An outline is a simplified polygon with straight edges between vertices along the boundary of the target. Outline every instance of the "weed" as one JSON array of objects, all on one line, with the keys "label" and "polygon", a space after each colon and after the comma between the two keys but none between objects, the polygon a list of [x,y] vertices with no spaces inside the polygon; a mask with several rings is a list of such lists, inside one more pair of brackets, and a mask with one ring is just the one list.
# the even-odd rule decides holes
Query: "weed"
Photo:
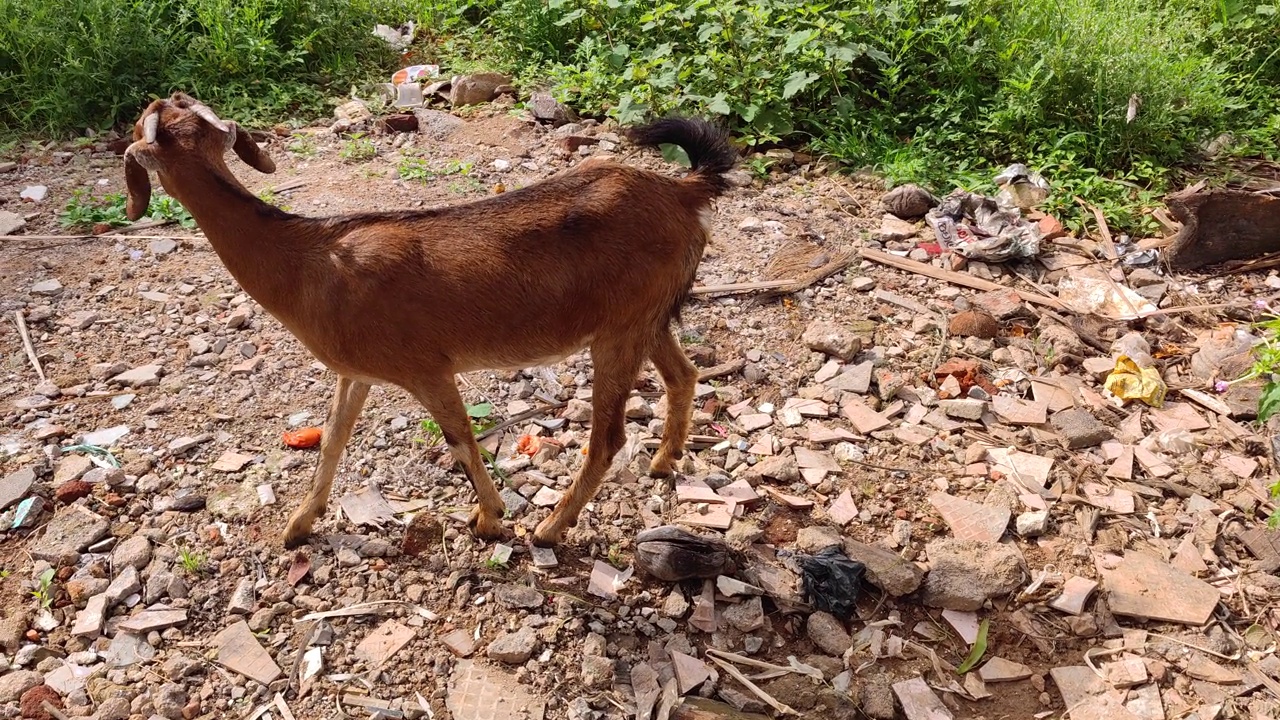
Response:
[{"label": "weed", "polygon": [[180,564],[186,573],[190,575],[196,575],[201,574],[208,557],[203,553],[195,551],[187,546],[183,546],[179,551],[179,558]]},{"label": "weed", "polygon": [[439,425],[434,419],[428,418],[420,421],[420,428],[424,436],[421,441],[430,446],[439,445],[443,439],[443,432]]},{"label": "weed", "polygon": [[[496,424],[496,421],[491,418],[493,407],[491,403],[466,404],[466,412],[471,421],[473,434],[478,435]],[[440,425],[432,418],[427,418],[420,421],[419,426],[423,436],[419,441],[431,446],[440,444],[444,437]],[[482,447],[482,454],[485,452]]]},{"label": "weed", "polygon": [[[66,228],[86,228],[98,225],[117,227],[131,224],[125,214],[126,200],[124,194],[114,193],[95,199],[86,190],[76,190],[59,216],[59,222]],[[194,227],[196,223],[188,211],[175,199],[169,196],[157,194],[152,196],[146,215],[155,220],[166,220],[175,222],[186,228]]]},{"label": "weed", "polygon": [[622,553],[621,547],[617,544],[612,544],[609,549],[607,557],[609,564],[620,570],[626,569],[627,564],[625,558]]},{"label": "weed", "polygon": [[373,141],[365,137],[364,133],[354,133],[344,142],[339,152],[339,156],[343,161],[354,163],[363,162],[373,159],[377,154],[377,148]]},{"label": "weed", "polygon": [[495,557],[491,557],[483,562],[484,567],[492,571],[502,571],[507,569],[507,563]]},{"label": "weed", "polygon": [[165,220],[174,222],[185,228],[193,228],[196,224],[192,215],[175,199],[170,196],[156,195],[152,197],[148,209],[147,216],[155,220]]},{"label": "weed", "polygon": [[287,151],[305,158],[314,158],[318,153],[318,149],[313,138],[308,135],[301,135],[290,141],[286,146]]},{"label": "weed", "polygon": [[290,210],[290,206],[282,202],[278,195],[276,195],[270,188],[262,190],[258,195],[259,199],[266,203],[277,207],[282,210],[287,212]]},{"label": "weed", "polygon": [[37,578],[38,585],[36,590],[32,591],[32,596],[39,602],[41,609],[47,609],[51,607],[54,597],[52,590],[52,584],[55,574],[55,568],[48,568]]},{"label": "weed", "polygon": [[746,163],[747,169],[757,178],[763,180],[767,180],[775,160],[762,155],[753,155]]},{"label": "weed", "polygon": [[463,195],[484,190],[484,185],[479,180],[473,177],[467,177],[467,178],[449,183],[446,189],[452,194]]},{"label": "weed", "polygon": [[103,224],[115,227],[128,225],[129,221],[125,214],[126,198],[121,194],[111,194],[95,201],[86,190],[76,190],[59,216],[60,225],[71,228],[80,228]]},{"label": "weed", "polygon": [[[423,182],[441,176],[460,175],[469,176],[474,164],[469,162],[453,160],[449,162],[441,169],[433,169],[423,158],[408,157],[401,160],[397,167],[397,174],[400,179]],[[480,184],[473,179],[475,183]]]}]

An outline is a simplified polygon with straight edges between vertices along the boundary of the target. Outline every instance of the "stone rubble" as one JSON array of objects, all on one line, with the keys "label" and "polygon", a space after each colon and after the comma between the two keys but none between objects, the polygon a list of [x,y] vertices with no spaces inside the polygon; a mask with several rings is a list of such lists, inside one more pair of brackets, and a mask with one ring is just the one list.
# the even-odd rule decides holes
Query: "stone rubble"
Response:
[{"label": "stone rubble", "polygon": [[[238,717],[280,701],[299,719],[345,711],[405,718],[610,718],[708,719],[777,716],[781,706],[817,718],[1028,717],[1042,712],[1084,717],[1273,716],[1280,712],[1275,644],[1280,539],[1266,526],[1275,424],[1255,425],[1260,382],[1234,382],[1251,364],[1253,310],[1243,303],[1219,314],[1174,313],[1108,324],[1058,311],[1065,324],[1022,295],[1056,287],[1098,243],[1089,235],[1046,236],[1040,259],[1005,266],[940,257],[923,216],[937,199],[922,191],[894,191],[877,210],[876,195],[801,153],[774,151],[769,178],[736,169],[696,283],[703,287],[758,281],[765,270],[760,258],[802,251],[805,269],[835,249],[852,249],[852,264],[778,301],[750,302],[735,294],[694,295],[677,332],[701,371],[690,446],[671,485],[646,473],[668,415],[659,375],[646,369],[627,405],[627,448],[565,544],[553,550],[529,546],[530,533],[564,495],[588,451],[592,365],[586,352],[547,368],[470,374],[460,386],[469,403],[491,403],[496,421],[558,402],[565,405],[486,436],[507,510],[503,545],[478,542],[464,528],[474,494],[444,448],[430,438],[422,406],[393,387],[372,392],[311,545],[284,552],[276,535],[309,482],[319,452],[285,446],[280,434],[326,417],[333,376],[235,284],[205,241],[118,237],[113,245],[52,247],[20,261],[7,302],[24,315],[48,380],[40,383],[20,350],[0,380],[5,409],[0,539],[14,549],[0,621],[0,711],[14,717],[45,700],[76,718]],[[546,94],[514,114],[505,77],[473,74],[424,95],[492,105],[468,118],[416,107],[413,131],[373,130],[379,153],[362,176],[338,157],[343,138],[306,131],[267,140],[268,150],[307,184],[276,194],[304,215],[435,205],[529,184],[590,157],[614,157],[627,148],[616,125],[581,118]],[[1119,263],[1111,276],[1162,308],[1262,297],[1257,279],[1172,276]],[[814,612],[793,556],[835,546],[866,569],[864,590],[851,617]],[[0,184],[10,206],[33,210],[4,232],[58,232],[56,213],[76,185],[37,156]],[[1169,391],[1160,408],[1112,397],[1104,387],[1120,351],[1152,359]],[[393,172],[402,158],[470,163],[466,181],[414,183]],[[858,249],[886,252],[991,285],[976,291],[858,257]],[[120,184],[119,158],[95,149],[74,172]],[[971,672],[958,677],[977,621],[990,621],[987,653]],[[334,129],[377,127],[367,106],[346,104]],[[35,181],[48,191],[43,202],[19,205],[21,192]],[[672,173],[655,155],[626,161]],[[1088,650],[1103,674],[1075,663]]]}]

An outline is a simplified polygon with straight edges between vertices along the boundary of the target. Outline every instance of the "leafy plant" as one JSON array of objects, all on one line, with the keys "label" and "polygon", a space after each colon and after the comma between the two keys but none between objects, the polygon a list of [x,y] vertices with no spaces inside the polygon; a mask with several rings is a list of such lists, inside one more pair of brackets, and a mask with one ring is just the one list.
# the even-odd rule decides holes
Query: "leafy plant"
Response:
[{"label": "leafy plant", "polygon": [[421,441],[430,446],[439,445],[443,440],[443,432],[438,423],[434,419],[428,418],[420,421],[420,428],[424,435]]},{"label": "leafy plant", "polygon": [[[95,199],[86,191],[82,189],[75,191],[59,216],[60,225],[70,228],[85,228],[101,225],[117,227],[131,224],[125,213],[127,199],[123,194],[114,193]],[[186,228],[196,227],[195,220],[185,208],[175,199],[169,196],[157,194],[152,196],[146,215],[155,220],[167,220],[175,222]]]},{"label": "leafy plant", "polygon": [[196,223],[192,215],[175,199],[170,196],[162,195],[154,195],[148,207],[147,216],[155,220],[166,220],[174,222],[185,228],[194,228]]},{"label": "leafy plant", "polygon": [[[1232,384],[1261,378],[1264,383],[1258,399],[1257,423],[1264,425],[1280,411],[1280,315],[1272,313],[1265,320],[1255,323],[1254,327],[1258,330],[1262,338],[1262,343],[1253,348],[1254,362],[1250,369],[1243,376],[1232,381],[1218,381],[1214,388],[1219,392],[1226,392]],[[1280,505],[1269,515],[1268,524],[1271,529],[1280,528]],[[1280,480],[1269,487],[1273,501],[1280,500]]]},{"label": "leafy plant", "polygon": [[745,162],[747,168],[756,178],[764,180],[768,178],[772,167],[774,163],[774,159],[759,155],[754,155]]},{"label": "leafy plant", "polygon": [[313,158],[319,153],[314,140],[310,135],[300,135],[289,142],[286,146],[287,151],[306,158]]},{"label": "leafy plant", "polygon": [[103,224],[115,227],[129,224],[125,211],[126,198],[121,194],[112,194],[95,201],[86,190],[76,190],[59,216],[59,223],[65,227],[89,227],[94,225]]},{"label": "leafy plant", "polygon": [[609,564],[620,570],[625,569],[627,565],[625,558],[622,553],[621,547],[617,544],[612,544],[608,551],[608,560]]},{"label": "leafy plant", "polygon": [[55,568],[49,568],[40,574],[37,580],[38,586],[31,594],[39,603],[41,608],[46,609],[50,608],[54,599],[52,588],[52,583],[55,576]]},{"label": "leafy plant", "polygon": [[362,133],[353,133],[343,144],[339,151],[339,157],[346,162],[365,162],[377,156],[377,146]]},{"label": "leafy plant", "polygon": [[258,197],[264,202],[273,205],[287,212],[290,210],[290,206],[282,202],[279,197],[269,188],[259,192]]}]

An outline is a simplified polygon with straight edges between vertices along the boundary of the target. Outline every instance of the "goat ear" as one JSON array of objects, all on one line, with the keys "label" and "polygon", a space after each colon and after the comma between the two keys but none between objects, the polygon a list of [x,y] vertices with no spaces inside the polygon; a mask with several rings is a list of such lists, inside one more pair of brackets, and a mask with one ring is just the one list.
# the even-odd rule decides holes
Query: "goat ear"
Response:
[{"label": "goat ear", "polygon": [[127,151],[125,155],[125,177],[127,192],[126,216],[131,221],[136,221],[148,211],[151,195],[151,184],[148,171],[139,161],[134,152]]},{"label": "goat ear", "polygon": [[233,149],[242,161],[261,172],[269,174],[274,172],[276,168],[274,161],[263,151],[257,145],[248,132],[241,130],[235,122],[228,121],[229,130],[234,136]]}]

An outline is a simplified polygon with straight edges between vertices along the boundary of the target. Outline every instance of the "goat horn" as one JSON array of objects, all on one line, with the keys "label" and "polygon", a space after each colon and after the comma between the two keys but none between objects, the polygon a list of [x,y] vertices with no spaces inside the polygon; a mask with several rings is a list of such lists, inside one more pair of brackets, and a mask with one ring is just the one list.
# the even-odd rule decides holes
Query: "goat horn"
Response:
[{"label": "goat horn", "polygon": [[155,144],[157,132],[159,118],[158,113],[153,113],[144,118],[143,123],[143,138],[147,144]]},{"label": "goat horn", "polygon": [[189,105],[192,111],[211,125],[224,133],[229,132],[228,126],[220,119],[217,116],[211,108],[201,103],[196,102]]}]

